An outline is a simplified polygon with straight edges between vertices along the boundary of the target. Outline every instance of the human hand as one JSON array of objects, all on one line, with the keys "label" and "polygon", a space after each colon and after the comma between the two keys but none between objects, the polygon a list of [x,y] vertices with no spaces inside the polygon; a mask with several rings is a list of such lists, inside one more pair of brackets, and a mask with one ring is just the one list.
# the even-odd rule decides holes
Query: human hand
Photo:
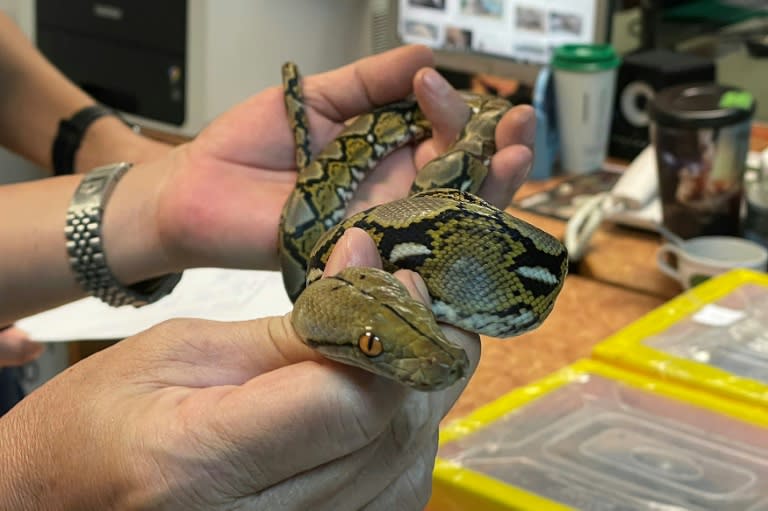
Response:
[{"label": "human hand", "polygon": [[28,363],[37,358],[43,353],[44,347],[39,343],[31,341],[26,333],[20,329],[12,326],[4,329],[0,329],[0,367],[19,366]]},{"label": "human hand", "polygon": [[[177,169],[167,180],[161,193],[157,217],[163,244],[171,253],[169,258],[180,262],[180,267],[217,266],[276,268],[278,224],[281,210],[296,180],[294,140],[286,118],[282,88],[275,87],[253,97],[223,115],[201,133],[196,140],[179,149]],[[442,152],[455,138],[468,116],[467,108],[456,92],[432,69],[424,68],[432,64],[432,54],[426,47],[410,46],[371,57],[334,71],[304,78],[303,85],[314,154],[342,130],[345,121],[376,106],[404,98],[412,89],[434,127],[434,138],[397,151],[380,164],[358,190],[350,212],[406,196],[417,169]],[[535,130],[533,110],[527,106],[519,106],[506,113],[496,130],[498,152],[493,159],[490,173],[480,193],[498,206],[505,207],[526,175],[530,164]]]},{"label": "human hand", "polygon": [[[421,393],[369,373],[323,359],[297,338],[287,315],[234,324],[195,320],[175,320],[159,325],[81,361],[26,398],[0,422],[0,465],[7,475],[0,479],[0,509],[96,509],[129,508],[153,509],[422,510],[429,496],[439,423],[467,382],[463,380],[447,390]],[[351,230],[337,245],[327,267],[330,274],[348,265],[381,265],[377,251],[364,231]],[[478,337],[445,327],[449,338],[467,350],[473,370],[479,358]],[[416,298],[427,296],[417,275],[401,271],[398,276]]]}]

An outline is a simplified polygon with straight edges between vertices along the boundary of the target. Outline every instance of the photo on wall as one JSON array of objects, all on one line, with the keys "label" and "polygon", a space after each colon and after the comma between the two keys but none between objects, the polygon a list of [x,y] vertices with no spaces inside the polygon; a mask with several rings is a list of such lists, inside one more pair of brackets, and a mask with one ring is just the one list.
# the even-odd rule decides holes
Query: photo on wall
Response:
[{"label": "photo on wall", "polygon": [[503,7],[504,3],[502,0],[462,0],[461,5],[461,10],[463,14],[475,16],[486,16],[498,18],[502,18],[504,11]]}]

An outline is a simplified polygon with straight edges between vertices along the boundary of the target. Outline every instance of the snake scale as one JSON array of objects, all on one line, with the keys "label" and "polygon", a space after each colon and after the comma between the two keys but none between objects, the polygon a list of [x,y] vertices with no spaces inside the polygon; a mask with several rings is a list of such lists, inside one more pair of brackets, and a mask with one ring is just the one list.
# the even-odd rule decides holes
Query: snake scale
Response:
[{"label": "snake scale", "polygon": [[[432,129],[413,98],[386,105],[356,118],[313,159],[310,149],[309,126],[303,102],[300,74],[294,63],[283,65],[283,84],[286,109],[296,142],[297,184],[285,204],[281,218],[279,243],[284,285],[295,306],[290,320],[303,341],[330,359],[360,367],[424,391],[445,388],[466,374],[469,363],[465,352],[445,337],[437,322],[448,323],[466,330],[494,337],[511,337],[537,327],[550,313],[567,274],[567,253],[556,238],[500,210],[475,195],[486,176],[491,156],[496,152],[494,136],[497,123],[511,105],[501,98],[462,93],[472,113],[453,146],[418,172],[409,197],[375,207],[345,219],[347,205],[370,169],[395,149],[429,136]],[[375,240],[385,269],[348,268],[334,276],[320,279],[335,242],[351,227],[362,228]],[[431,310],[410,296],[405,288],[391,273],[399,268],[414,270],[423,278],[431,298]]]}]

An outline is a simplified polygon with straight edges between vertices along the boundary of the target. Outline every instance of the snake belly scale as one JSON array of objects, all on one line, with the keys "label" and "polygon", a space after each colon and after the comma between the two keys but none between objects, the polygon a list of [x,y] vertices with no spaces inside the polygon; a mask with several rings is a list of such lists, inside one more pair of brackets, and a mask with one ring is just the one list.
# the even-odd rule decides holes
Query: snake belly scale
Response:
[{"label": "snake belly scale", "polygon": [[[368,172],[393,150],[428,136],[432,129],[413,98],[386,105],[357,117],[313,159],[310,149],[309,126],[301,92],[301,78],[295,65],[289,62],[282,67],[286,109],[296,142],[297,182],[283,209],[279,237],[281,268],[286,289],[295,306],[290,320],[303,341],[329,358],[374,372],[420,390],[444,389],[466,374],[469,362],[463,350],[445,338],[438,321],[492,337],[511,337],[538,327],[550,312],[567,274],[567,254],[563,245],[551,235],[494,207],[475,195],[488,171],[491,156],[495,153],[494,133],[497,123],[511,105],[503,99],[466,93],[462,94],[471,111],[469,120],[449,150],[419,170],[409,197],[363,211],[345,219],[347,206]],[[348,268],[334,276],[321,278],[332,249],[344,232],[351,227],[362,228],[372,237],[382,258],[384,269]],[[411,269],[422,276],[431,298],[431,310],[410,296],[405,288],[391,273],[398,269]]]}]

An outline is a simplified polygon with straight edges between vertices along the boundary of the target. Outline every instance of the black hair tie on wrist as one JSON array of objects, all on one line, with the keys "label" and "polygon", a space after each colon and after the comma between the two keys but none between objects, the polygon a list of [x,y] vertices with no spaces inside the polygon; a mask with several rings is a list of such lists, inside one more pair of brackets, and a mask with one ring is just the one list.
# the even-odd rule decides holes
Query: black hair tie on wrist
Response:
[{"label": "black hair tie on wrist", "polygon": [[81,109],[68,119],[62,119],[59,123],[59,128],[52,149],[52,160],[54,175],[60,175],[73,174],[75,157],[87,130],[92,123],[103,116],[116,116],[127,125],[134,128],[119,116],[113,109],[96,104]]}]

